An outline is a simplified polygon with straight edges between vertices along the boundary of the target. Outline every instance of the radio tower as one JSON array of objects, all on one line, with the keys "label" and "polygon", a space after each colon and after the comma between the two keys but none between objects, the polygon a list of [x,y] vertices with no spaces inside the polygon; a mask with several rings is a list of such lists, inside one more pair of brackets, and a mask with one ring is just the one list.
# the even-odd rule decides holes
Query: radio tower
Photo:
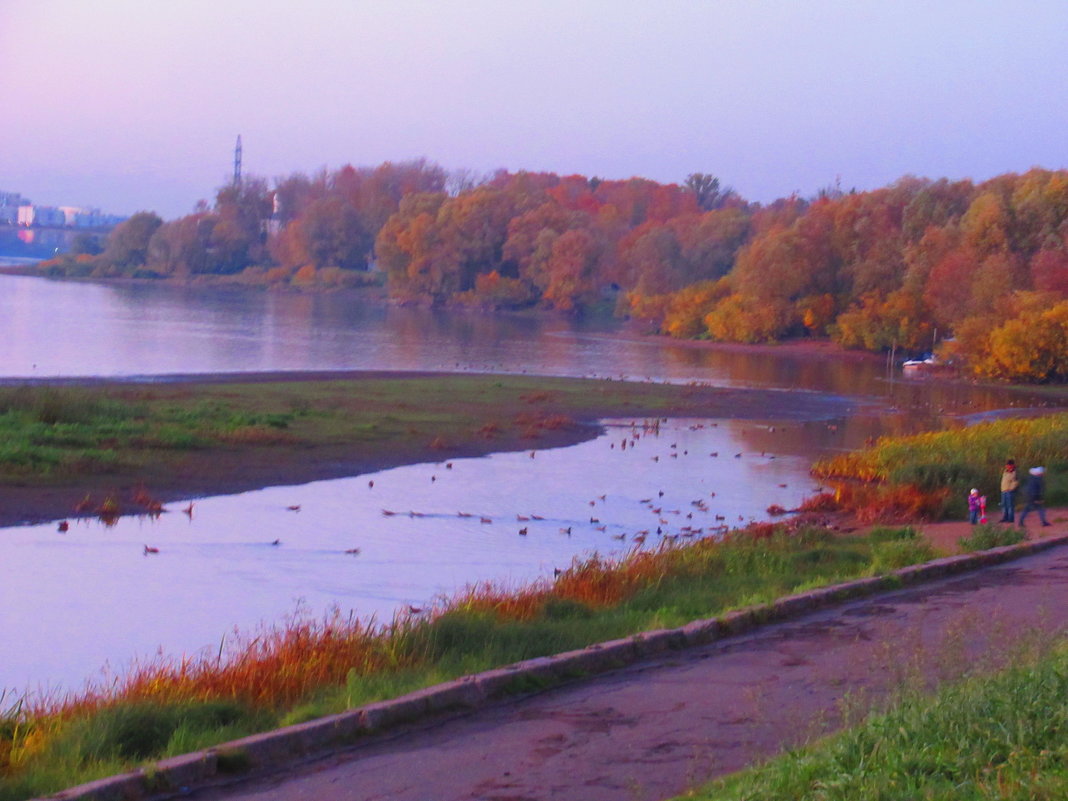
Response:
[{"label": "radio tower", "polygon": [[241,171],[242,169],[242,146],[241,137],[239,134],[237,137],[234,155],[234,167],[233,182],[234,186],[240,186],[242,179]]}]

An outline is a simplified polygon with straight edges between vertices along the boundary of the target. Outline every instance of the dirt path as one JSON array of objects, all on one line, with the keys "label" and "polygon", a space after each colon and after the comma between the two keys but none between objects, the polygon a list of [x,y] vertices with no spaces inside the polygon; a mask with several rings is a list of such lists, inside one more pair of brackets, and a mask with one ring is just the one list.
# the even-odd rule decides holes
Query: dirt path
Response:
[{"label": "dirt path", "polygon": [[[734,771],[844,725],[906,681],[948,679],[975,667],[998,663],[1017,646],[1068,632],[1068,548],[1060,547],[1004,565],[817,612],[791,622],[766,626],[748,635],[636,665],[590,680],[408,730],[275,776],[192,794],[198,801],[390,800],[397,801],[529,801],[550,799],[650,801],[670,797],[703,780]],[[1063,522],[1042,532],[1064,533]]]}]

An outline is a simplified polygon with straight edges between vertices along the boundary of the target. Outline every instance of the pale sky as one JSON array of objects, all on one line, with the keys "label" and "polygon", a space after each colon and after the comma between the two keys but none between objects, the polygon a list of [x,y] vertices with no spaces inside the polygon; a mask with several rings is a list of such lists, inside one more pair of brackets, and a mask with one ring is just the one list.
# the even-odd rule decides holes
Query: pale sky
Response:
[{"label": "pale sky", "polygon": [[267,177],[425,157],[449,169],[517,169],[681,182],[690,171],[712,172],[749,199],[765,202],[796,192],[807,196],[839,179],[843,188],[876,189],[906,174],[981,180],[1000,173],[1068,166],[1068,1],[800,0],[649,0],[427,0],[0,0],[0,190],[18,191],[38,203],[96,206],[118,214],[151,209],[168,218],[187,213],[231,174],[235,136],[243,136],[245,172]]}]

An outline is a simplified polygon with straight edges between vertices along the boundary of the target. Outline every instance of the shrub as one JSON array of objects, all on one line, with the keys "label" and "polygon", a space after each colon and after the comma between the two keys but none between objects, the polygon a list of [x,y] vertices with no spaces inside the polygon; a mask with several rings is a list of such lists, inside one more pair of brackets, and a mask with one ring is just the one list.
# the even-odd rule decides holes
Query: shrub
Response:
[{"label": "shrub", "polygon": [[961,550],[967,552],[974,552],[1019,543],[1025,539],[1024,532],[1013,526],[999,526],[989,523],[976,525],[968,535],[959,539],[958,543]]},{"label": "shrub", "polygon": [[881,526],[876,526],[870,530],[868,535],[869,539],[872,543],[879,543],[895,541],[912,541],[917,539],[919,535],[918,531],[912,526],[895,527]]},{"label": "shrub", "polygon": [[872,550],[872,574],[884,573],[910,565],[924,562],[935,558],[936,554],[930,542],[922,538],[915,539],[896,539],[873,543]]}]

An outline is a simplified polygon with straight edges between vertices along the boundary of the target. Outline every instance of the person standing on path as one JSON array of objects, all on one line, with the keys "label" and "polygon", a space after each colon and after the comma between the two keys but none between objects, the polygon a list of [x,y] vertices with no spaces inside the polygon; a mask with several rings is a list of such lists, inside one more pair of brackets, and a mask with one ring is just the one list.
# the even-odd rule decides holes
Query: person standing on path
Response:
[{"label": "person standing on path", "polygon": [[1001,491],[1001,505],[1003,516],[1000,522],[1015,523],[1015,496],[1019,486],[1019,478],[1014,459],[1008,459],[1002,474],[1000,487]]},{"label": "person standing on path", "polygon": [[976,525],[979,521],[979,519],[982,502],[978,489],[972,488],[967,499],[968,503],[969,521],[971,525]]},{"label": "person standing on path", "polygon": [[1027,515],[1033,510],[1037,510],[1042,526],[1048,526],[1052,525],[1047,521],[1044,506],[1044,467],[1037,466],[1030,469],[1028,481],[1026,486],[1027,498],[1027,503],[1019,519],[1019,526],[1023,528]]}]

